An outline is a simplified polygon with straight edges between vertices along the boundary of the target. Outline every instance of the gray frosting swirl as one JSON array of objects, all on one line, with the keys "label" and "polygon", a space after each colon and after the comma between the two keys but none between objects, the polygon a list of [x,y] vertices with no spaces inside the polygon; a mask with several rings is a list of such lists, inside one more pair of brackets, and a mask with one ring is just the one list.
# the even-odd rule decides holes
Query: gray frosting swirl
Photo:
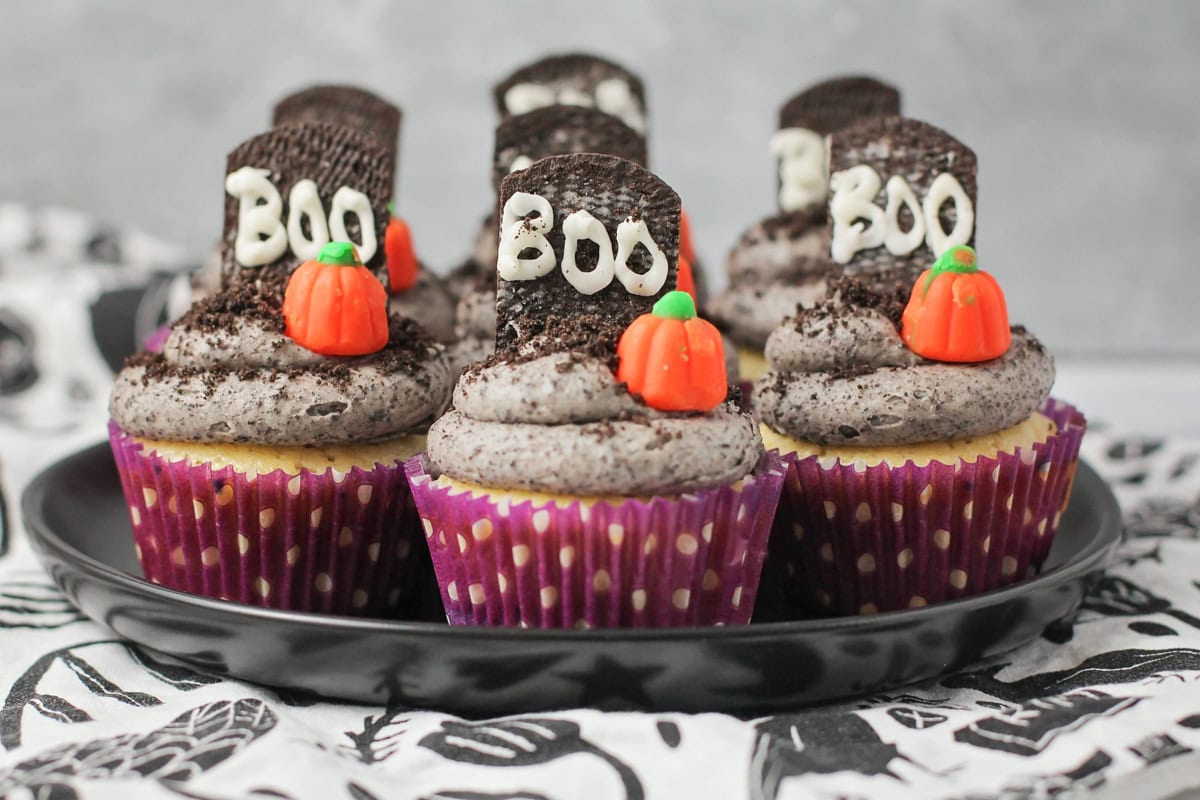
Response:
[{"label": "gray frosting swirl", "polygon": [[803,314],[792,324],[779,325],[770,335],[766,343],[765,356],[776,372],[827,372],[850,369],[858,366],[881,367],[901,367],[927,363],[922,358],[907,348],[890,319],[877,310],[864,308],[850,314]]},{"label": "gray frosting swirl", "polygon": [[895,327],[876,310],[853,307],[828,316],[802,315],[797,325],[789,322],[773,333],[766,347],[772,370],[754,384],[754,410],[769,427],[794,438],[823,445],[899,445],[983,435],[1012,426],[1040,409],[1054,381],[1054,359],[1036,339],[1022,328],[1014,328],[1011,348],[1000,358],[977,364],[955,364],[927,361],[906,350]]},{"label": "gray frosting swirl", "polygon": [[760,284],[792,281],[800,278],[824,274],[829,264],[829,238],[823,225],[808,228],[800,232],[786,228],[774,228],[760,222],[747,231],[728,255],[725,265],[726,273],[732,283],[748,282]]},{"label": "gray frosting swirl", "polygon": [[455,313],[454,301],[438,277],[422,267],[415,286],[401,293],[389,296],[389,313],[394,316],[402,316],[415,320],[440,342],[447,343],[454,341]]},{"label": "gray frosting swirl", "polygon": [[460,337],[473,336],[494,338],[496,329],[496,293],[494,287],[479,285],[464,293],[459,300],[455,309],[455,324],[457,332]]},{"label": "gray frosting swirl", "polygon": [[827,283],[823,277],[813,277],[799,283],[762,285],[754,284],[731,285],[710,299],[705,311],[725,329],[737,344],[758,349],[762,348],[773,330],[783,323],[785,319],[796,314],[798,307],[810,308],[824,297]]},{"label": "gray frosting swirl", "polygon": [[479,421],[549,425],[591,422],[627,415],[660,415],[635,400],[615,378],[611,370],[597,359],[583,359],[561,352],[518,363],[505,363],[463,374],[454,390],[453,407],[469,418]]},{"label": "gray frosting swirl", "polygon": [[706,415],[548,425],[477,420],[455,409],[439,419],[429,430],[428,450],[437,468],[453,477],[491,487],[534,490],[569,494],[641,496],[678,493],[731,483],[750,474],[762,453],[762,444],[752,419],[728,403]]},{"label": "gray frosting swirl", "polygon": [[629,394],[605,363],[592,357],[559,352],[522,361],[502,362],[464,372],[454,391],[454,409],[430,427],[428,451],[436,467],[455,477],[489,486],[588,495],[641,495],[670,493],[731,482],[749,475],[762,452],[761,438],[750,416],[727,403],[708,414],[670,414],[649,409]]},{"label": "gray frosting swirl", "polygon": [[425,361],[415,373],[384,368],[382,354],[337,360],[346,368],[336,376],[315,367],[331,360],[300,347],[284,335],[241,320],[232,330],[201,333],[181,325],[171,332],[162,354],[170,369],[155,371],[135,362],[118,373],[110,400],[110,414],[122,429],[134,435],[177,441],[232,442],[285,445],[316,445],[370,441],[402,435],[423,428],[444,408],[453,380],[450,365],[440,345],[428,349]]}]

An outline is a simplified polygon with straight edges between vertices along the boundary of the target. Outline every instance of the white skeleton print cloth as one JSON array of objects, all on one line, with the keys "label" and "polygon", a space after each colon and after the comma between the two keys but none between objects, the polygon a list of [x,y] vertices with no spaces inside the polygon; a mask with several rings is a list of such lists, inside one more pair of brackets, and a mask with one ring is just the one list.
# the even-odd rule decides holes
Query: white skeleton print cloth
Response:
[{"label": "white skeleton print cloth", "polygon": [[431,711],[338,704],[280,693],[208,674],[123,641],[74,611],[37,567],[15,516],[19,492],[36,472],[69,452],[103,438],[111,358],[160,325],[180,262],[177,252],[143,237],[107,232],[77,215],[0,208],[0,486],[7,509],[0,532],[0,660],[0,799],[192,798],[519,800],[718,798],[940,798],[1163,797],[1200,782],[1200,441],[1152,441],[1093,428],[1084,441],[1084,457],[1113,484],[1125,509],[1128,535],[1117,564],[1089,597],[1074,626],[1061,626],[1017,651],[950,676],[880,696],[749,720],[725,716],[579,710],[470,721]]}]

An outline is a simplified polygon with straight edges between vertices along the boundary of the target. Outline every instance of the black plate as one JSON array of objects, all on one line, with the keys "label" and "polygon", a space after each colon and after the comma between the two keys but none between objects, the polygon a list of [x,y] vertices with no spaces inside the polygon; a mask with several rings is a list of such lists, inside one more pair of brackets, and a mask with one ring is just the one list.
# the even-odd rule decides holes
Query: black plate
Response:
[{"label": "black plate", "polygon": [[[22,498],[25,523],[45,567],[79,610],[122,636],[213,671],[290,690],[374,703],[395,702],[476,716],[578,706],[753,713],[885,690],[931,677],[1008,650],[1037,637],[1048,625],[1072,618],[1090,584],[1107,564],[1120,538],[1119,508],[1110,490],[1088,465],[1079,465],[1075,488],[1044,573],[1019,584],[979,596],[918,609],[851,618],[757,622],[741,627],[646,630],[546,631],[496,628],[452,628],[437,619],[404,621],[363,620],[270,610],[198,597],[153,585],[129,573],[137,573],[126,507],[107,443],[81,451],[50,467],[33,481]],[[767,600],[755,620],[787,615]]]}]

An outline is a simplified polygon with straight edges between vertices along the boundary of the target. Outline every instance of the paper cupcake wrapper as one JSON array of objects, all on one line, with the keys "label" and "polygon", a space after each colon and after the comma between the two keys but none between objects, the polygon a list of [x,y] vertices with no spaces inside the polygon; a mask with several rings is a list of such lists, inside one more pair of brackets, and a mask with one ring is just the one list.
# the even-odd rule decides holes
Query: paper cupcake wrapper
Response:
[{"label": "paper cupcake wrapper", "polygon": [[554,503],[510,502],[503,497],[457,492],[434,482],[426,454],[413,457],[406,467],[448,619],[452,625],[485,624],[547,628],[656,627],[747,623],[752,615],[768,538],[788,465],[772,452],[739,484],[670,498],[634,499],[590,504],[574,501],[564,507]]},{"label": "paper cupcake wrapper", "polygon": [[1023,579],[1042,567],[1069,495],[1086,422],[1084,416],[1069,404],[1050,398],[1041,412],[1055,422],[1059,431],[1040,444],[969,463],[943,464],[862,467],[821,458],[788,456],[790,467],[770,543],[771,558],[782,562],[786,595],[805,612],[818,615],[871,613],[920,606],[985,592]]},{"label": "paper cupcake wrapper", "polygon": [[268,474],[246,475],[229,466],[221,468],[170,461],[145,451],[142,445],[110,422],[110,439],[130,514],[136,552],[147,581],[198,595],[274,608],[358,616],[395,616],[416,590],[423,558],[418,522],[401,464],[316,473],[305,469],[294,475],[279,469]]}]

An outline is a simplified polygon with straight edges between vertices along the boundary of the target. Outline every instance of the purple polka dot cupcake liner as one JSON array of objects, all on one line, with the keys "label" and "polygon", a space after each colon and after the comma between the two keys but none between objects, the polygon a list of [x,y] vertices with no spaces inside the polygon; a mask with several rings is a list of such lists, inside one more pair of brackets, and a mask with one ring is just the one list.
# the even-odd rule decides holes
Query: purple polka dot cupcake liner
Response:
[{"label": "purple polka dot cupcake liner", "polygon": [[865,466],[818,457],[787,456],[789,470],[770,542],[770,557],[783,567],[785,595],[805,613],[816,615],[854,615],[917,607],[981,593],[1019,581],[1039,570],[1046,558],[1070,492],[1086,420],[1074,406],[1051,398],[1041,410],[1059,429],[1044,442],[969,462]]},{"label": "purple polka dot cupcake liner", "polygon": [[502,495],[478,495],[444,486],[432,476],[427,454],[416,455],[406,466],[448,620],[453,625],[500,625],[542,628],[634,628],[747,623],[752,615],[771,527],[788,466],[776,452],[765,455],[751,475],[737,484],[674,497],[561,504],[510,501]]},{"label": "purple polka dot cupcake liner", "polygon": [[419,542],[421,530],[401,464],[377,464],[372,468],[290,474],[282,470],[256,476],[238,472],[231,466],[215,469],[211,465],[169,461],[147,450],[137,441],[110,422],[110,440],[128,506],[135,548],[145,578],[153,583],[194,594],[272,608],[355,616],[395,616],[415,596],[423,555]]}]

